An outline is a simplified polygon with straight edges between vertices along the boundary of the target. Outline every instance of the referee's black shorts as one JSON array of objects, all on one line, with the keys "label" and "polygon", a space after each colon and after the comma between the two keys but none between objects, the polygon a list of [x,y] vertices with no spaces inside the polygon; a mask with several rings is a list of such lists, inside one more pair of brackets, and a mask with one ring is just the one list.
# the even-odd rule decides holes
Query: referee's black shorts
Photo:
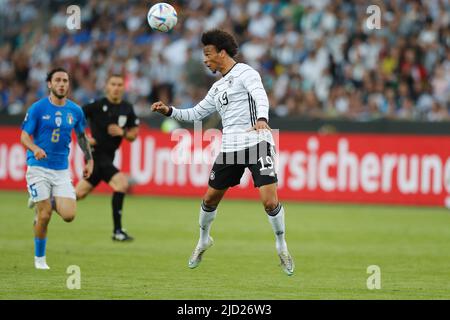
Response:
[{"label": "referee's black shorts", "polygon": [[254,183],[254,187],[259,187],[270,184],[277,183],[278,181],[275,169],[274,157],[275,153],[273,146],[265,141],[260,142],[260,143],[245,150],[219,154],[211,170],[209,181],[209,186],[215,189],[221,190],[238,185],[245,170],[247,167],[251,171]]},{"label": "referee's black shorts", "polygon": [[113,156],[103,153],[97,153],[93,153],[94,166],[93,171],[90,177],[86,181],[90,183],[94,188],[102,181],[108,183],[115,174],[120,171],[115,167],[113,163],[114,159],[114,154]]}]

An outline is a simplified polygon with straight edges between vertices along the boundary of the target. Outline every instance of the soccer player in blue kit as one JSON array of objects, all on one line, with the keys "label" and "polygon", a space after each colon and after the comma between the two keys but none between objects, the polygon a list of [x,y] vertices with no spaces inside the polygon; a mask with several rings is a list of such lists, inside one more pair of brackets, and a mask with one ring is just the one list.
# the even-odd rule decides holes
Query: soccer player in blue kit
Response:
[{"label": "soccer player in blue kit", "polygon": [[78,143],[84,154],[86,163],[83,173],[85,179],[91,175],[93,168],[93,160],[88,140],[85,134],[86,120],[82,108],[67,98],[70,80],[68,72],[61,67],[51,70],[47,77],[47,85],[50,92],[49,96],[37,101],[29,108],[22,125],[21,142],[27,149],[27,166],[26,179],[29,193],[36,208],[36,215],[34,223],[35,247],[35,269],[49,269],[46,260],[47,227],[54,209],[66,222],[70,222],[74,219],[76,211],[76,201],[75,190],[72,183],[68,162],[72,129],[76,132]]}]

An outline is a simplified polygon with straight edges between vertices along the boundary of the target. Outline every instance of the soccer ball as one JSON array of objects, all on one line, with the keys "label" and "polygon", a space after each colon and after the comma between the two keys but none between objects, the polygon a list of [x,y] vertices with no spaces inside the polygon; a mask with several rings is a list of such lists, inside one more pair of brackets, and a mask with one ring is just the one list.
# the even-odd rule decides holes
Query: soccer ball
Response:
[{"label": "soccer ball", "polygon": [[148,12],[147,17],[148,22],[151,28],[155,30],[163,32],[167,32],[171,30],[177,23],[177,14],[175,9],[169,4],[160,2],[152,6]]}]

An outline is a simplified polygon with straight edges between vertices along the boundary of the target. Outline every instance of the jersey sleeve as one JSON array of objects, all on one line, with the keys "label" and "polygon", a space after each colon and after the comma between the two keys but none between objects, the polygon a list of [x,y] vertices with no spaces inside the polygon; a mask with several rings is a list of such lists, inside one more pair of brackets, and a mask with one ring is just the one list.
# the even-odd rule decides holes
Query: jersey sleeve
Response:
[{"label": "jersey sleeve", "polygon": [[24,120],[22,124],[22,130],[26,132],[31,135],[33,135],[37,126],[38,118],[38,113],[37,108],[33,104],[28,110],[25,116]]},{"label": "jersey sleeve", "polygon": [[77,119],[77,121],[74,127],[76,134],[80,134],[84,132],[86,128],[86,118],[84,112],[82,108],[79,108],[79,113]]},{"label": "jersey sleeve", "polygon": [[192,122],[201,120],[216,111],[213,94],[212,96],[211,92],[212,88],[207,94],[203,100],[193,107],[188,109],[179,109],[172,107],[172,113],[170,116],[180,121]]},{"label": "jersey sleeve", "polygon": [[251,69],[243,74],[242,82],[244,87],[250,94],[254,100],[256,104],[257,114],[257,119],[264,118],[268,121],[269,119],[269,101],[260,76],[256,70]]},{"label": "jersey sleeve", "polygon": [[137,117],[135,113],[132,105],[129,106],[130,110],[127,118],[127,122],[125,126],[125,127],[129,129],[135,127],[139,126],[140,122],[139,118]]}]

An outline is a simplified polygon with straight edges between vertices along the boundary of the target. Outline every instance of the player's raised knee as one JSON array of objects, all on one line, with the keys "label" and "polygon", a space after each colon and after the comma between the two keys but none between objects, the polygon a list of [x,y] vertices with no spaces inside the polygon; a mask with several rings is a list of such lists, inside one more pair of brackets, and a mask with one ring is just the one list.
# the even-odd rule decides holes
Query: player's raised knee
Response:
[{"label": "player's raised knee", "polygon": [[217,199],[217,198],[207,194],[203,197],[203,204],[207,207],[212,208],[216,208],[218,205],[220,200]]},{"label": "player's raised knee", "polygon": [[68,223],[72,222],[75,218],[75,213],[71,214],[68,215],[64,216],[63,215],[63,220]]},{"label": "player's raised knee", "polygon": [[58,199],[57,204],[57,211],[58,213],[65,222],[70,222],[74,220],[76,213],[76,201],[73,199]]},{"label": "player's raised knee", "polygon": [[71,209],[62,210],[64,211],[60,212],[60,215],[64,221],[68,223],[72,222],[75,218],[76,214],[75,208],[69,208]]},{"label": "player's raised knee", "polygon": [[217,207],[219,204],[226,191],[227,190],[218,190],[211,188],[209,188],[203,197],[203,204],[209,207]]},{"label": "player's raised knee", "polygon": [[268,200],[264,200],[263,203],[264,207],[266,211],[266,212],[270,212],[276,209],[279,203],[276,199],[272,199]]}]

